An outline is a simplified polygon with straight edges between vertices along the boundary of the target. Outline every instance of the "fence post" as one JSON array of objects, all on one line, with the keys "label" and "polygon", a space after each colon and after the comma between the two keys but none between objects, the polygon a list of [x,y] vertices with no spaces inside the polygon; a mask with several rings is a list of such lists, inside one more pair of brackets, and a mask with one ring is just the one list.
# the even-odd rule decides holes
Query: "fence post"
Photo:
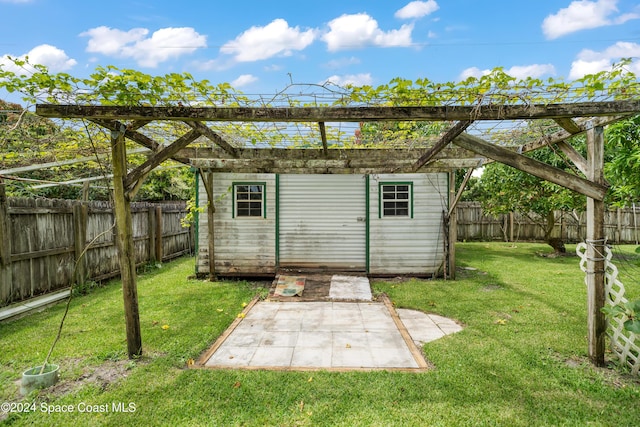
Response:
[{"label": "fence post", "polygon": [[514,242],[514,213],[513,211],[509,213],[510,235],[510,242]]},{"label": "fence post", "polygon": [[151,205],[148,205],[147,216],[148,214],[148,262],[154,264],[158,261],[158,257],[156,251],[156,216],[155,207]]},{"label": "fence post", "polygon": [[85,250],[87,235],[88,206],[84,203],[74,203],[73,208],[74,238],[75,260],[74,276],[73,279],[77,285],[85,284],[86,277],[87,265],[86,254],[82,254]]},{"label": "fence post", "polygon": [[163,253],[163,218],[162,207],[156,207],[155,210],[155,247],[156,245],[155,251],[156,257],[158,262],[162,262],[164,254]]},{"label": "fence post", "polygon": [[8,303],[12,293],[12,267],[11,263],[12,239],[11,226],[8,207],[8,203],[5,191],[5,186],[3,181],[0,177],[0,303]]},{"label": "fence post", "polygon": [[621,217],[621,208],[617,207],[616,211],[617,229],[617,238],[615,243],[620,244],[623,240],[622,230]]}]

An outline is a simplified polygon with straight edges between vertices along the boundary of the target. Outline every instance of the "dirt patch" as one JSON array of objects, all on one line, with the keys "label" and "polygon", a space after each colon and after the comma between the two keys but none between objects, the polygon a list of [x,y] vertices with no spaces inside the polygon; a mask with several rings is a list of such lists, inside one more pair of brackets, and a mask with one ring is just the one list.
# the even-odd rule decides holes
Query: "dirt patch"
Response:
[{"label": "dirt patch", "polygon": [[480,289],[483,292],[490,292],[502,290],[505,288],[500,285],[496,284],[489,284]]},{"label": "dirt patch", "polygon": [[615,388],[636,387],[640,386],[640,377],[631,374],[627,371],[620,369],[613,361],[609,361],[605,367],[597,367],[593,365],[587,357],[583,356],[574,355],[566,357],[554,352],[551,356],[552,360],[561,363],[570,368],[593,372],[599,375],[604,383]]},{"label": "dirt patch", "polygon": [[[106,361],[100,365],[83,368],[82,374],[75,378],[60,381],[55,385],[46,390],[46,394],[58,397],[73,392],[86,385],[90,384],[95,386],[104,391],[109,385],[127,377],[132,369],[140,363],[146,363],[142,359],[139,361],[126,360],[110,361]],[[65,366],[63,361],[62,366]]]},{"label": "dirt patch", "polygon": [[[53,386],[39,392],[42,397],[59,397],[76,391],[82,387],[88,385],[93,385],[104,390],[112,384],[127,377],[133,368],[148,363],[150,359],[146,356],[136,360],[106,360],[101,365],[82,366],[84,363],[84,359],[66,359],[60,362],[61,372],[61,379]],[[19,390],[21,379],[15,380],[16,390]],[[17,394],[15,401],[20,401],[22,396]],[[76,373],[79,369],[80,374]]]}]

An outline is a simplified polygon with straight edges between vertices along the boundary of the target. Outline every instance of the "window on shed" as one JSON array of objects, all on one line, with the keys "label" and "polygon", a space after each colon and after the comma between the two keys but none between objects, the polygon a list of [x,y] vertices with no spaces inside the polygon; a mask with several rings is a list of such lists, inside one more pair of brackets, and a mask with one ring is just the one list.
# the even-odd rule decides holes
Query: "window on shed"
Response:
[{"label": "window on shed", "polygon": [[265,217],[265,183],[234,183],[234,196],[235,200],[234,205],[234,217]]},{"label": "window on shed", "polygon": [[380,183],[380,217],[413,217],[412,206],[412,202],[413,184],[409,182],[407,183]]}]

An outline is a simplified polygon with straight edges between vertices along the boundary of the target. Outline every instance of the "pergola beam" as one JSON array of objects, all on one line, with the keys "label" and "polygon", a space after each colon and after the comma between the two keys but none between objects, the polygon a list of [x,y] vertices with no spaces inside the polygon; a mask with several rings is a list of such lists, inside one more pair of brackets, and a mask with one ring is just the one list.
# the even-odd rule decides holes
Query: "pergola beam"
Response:
[{"label": "pergola beam", "polygon": [[587,177],[588,172],[588,168],[586,159],[578,152],[575,148],[565,141],[561,141],[557,143],[557,146],[577,168]]},{"label": "pergola beam", "polygon": [[[192,159],[192,166],[205,170],[214,170],[218,172],[252,173],[309,174],[365,174],[388,173],[409,173],[416,172],[413,168],[413,159],[396,159],[391,158],[367,159],[285,159],[272,158],[252,159]],[[453,159],[449,160],[436,160],[417,171],[421,172],[447,172],[454,168],[475,168],[482,163],[482,159]]]},{"label": "pergola beam", "polygon": [[191,121],[185,123],[190,126],[215,144],[220,147],[225,151],[235,157],[237,156],[236,149],[217,133],[208,127],[204,124],[200,122],[196,122]]},{"label": "pergola beam", "polygon": [[[394,159],[399,160],[414,160],[425,153],[429,149],[416,148],[412,149],[404,148],[330,148],[325,155],[324,149],[310,148],[291,149],[285,148],[238,148],[235,156],[231,156],[223,150],[217,149],[194,147],[182,148],[178,153],[182,157],[198,160],[215,159],[243,159],[247,160],[260,159],[305,160],[317,159],[338,160]],[[476,161],[479,157],[473,152],[457,147],[450,147],[433,156],[435,160],[471,158]]]},{"label": "pergola beam", "polygon": [[[157,151],[161,145],[152,139],[143,134],[140,133],[135,130],[132,130],[125,127],[125,137],[153,151]],[[97,118],[93,119],[87,119],[113,132],[120,132],[120,123],[114,120],[108,119],[110,120],[104,119]]]},{"label": "pergola beam", "polygon": [[166,107],[63,105],[37,104],[36,112],[39,116],[53,118],[82,118],[92,120],[148,120],[213,121],[272,122],[352,122],[375,121],[443,121],[482,120],[513,120],[526,119],[590,117],[637,113],[640,109],[640,100],[553,104],[511,105],[494,104],[459,106],[358,107],[223,107],[186,107],[182,106]]},{"label": "pergola beam", "polygon": [[153,155],[141,165],[131,172],[127,174],[125,181],[125,190],[132,193],[131,197],[132,199],[136,192],[134,189],[139,187],[139,185],[148,174],[162,163],[167,160],[173,157],[179,150],[197,139],[200,135],[199,131],[195,130],[191,130],[168,146],[162,149]]},{"label": "pergola beam", "polygon": [[[556,144],[559,142],[564,141],[574,136],[584,133],[586,129],[582,124],[578,124],[582,130],[581,132],[573,134],[563,129],[563,130],[544,136],[535,141],[525,144],[520,148],[520,152],[523,153],[536,150],[543,147],[543,146]],[[608,114],[603,117],[599,117],[592,120],[592,126],[604,126],[622,119],[627,115],[614,115]]]},{"label": "pergola beam", "polygon": [[585,130],[581,126],[572,119],[570,118],[565,117],[561,118],[556,118],[553,120],[565,130],[571,134],[577,134],[582,132]]},{"label": "pergola beam", "polygon": [[324,122],[319,122],[318,124],[320,133],[323,150],[323,152],[325,155],[327,154],[328,146],[326,131],[326,127]]},{"label": "pergola beam", "polygon": [[607,191],[607,187],[598,182],[594,182],[569,173],[536,160],[499,146],[487,142],[477,137],[466,134],[462,134],[455,139],[454,143],[462,147],[540,178],[570,189],[591,198],[602,201]]}]

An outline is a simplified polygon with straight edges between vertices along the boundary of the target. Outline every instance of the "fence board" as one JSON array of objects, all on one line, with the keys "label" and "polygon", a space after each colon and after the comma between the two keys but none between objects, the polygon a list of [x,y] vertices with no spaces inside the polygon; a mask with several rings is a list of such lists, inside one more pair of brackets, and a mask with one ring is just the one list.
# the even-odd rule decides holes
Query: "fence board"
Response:
[{"label": "fence board", "polygon": [[[0,198],[0,211],[4,213],[5,224],[1,238],[11,239],[5,247],[12,249],[0,264],[0,307],[67,287],[74,281],[75,262],[88,244],[92,243],[84,256],[84,261],[81,265],[77,280],[102,280],[119,275],[119,265],[115,240],[114,218],[111,205],[107,202],[84,202],[80,201],[15,198]],[[159,250],[164,261],[193,251],[192,230],[182,228],[180,221],[187,213],[185,202],[167,203],[132,203],[132,213],[136,263],[141,264],[156,260],[154,251]]]}]

